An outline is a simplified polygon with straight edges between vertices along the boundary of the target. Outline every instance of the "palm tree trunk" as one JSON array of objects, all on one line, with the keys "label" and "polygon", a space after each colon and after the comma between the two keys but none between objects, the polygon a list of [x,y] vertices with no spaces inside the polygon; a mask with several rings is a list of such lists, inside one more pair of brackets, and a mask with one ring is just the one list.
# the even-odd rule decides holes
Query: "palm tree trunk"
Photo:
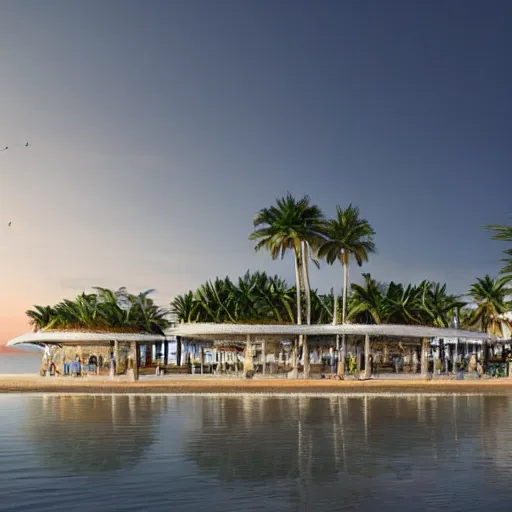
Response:
[{"label": "palm tree trunk", "polygon": [[309,246],[307,242],[302,242],[303,254],[303,265],[304,279],[306,299],[307,309],[307,325],[311,325],[311,292],[310,287],[309,264]]},{"label": "palm tree trunk", "polygon": [[[306,319],[307,325],[311,325],[311,297],[310,290],[309,267],[309,247],[306,241],[301,243],[303,254],[303,266],[305,290],[307,307],[307,315]],[[310,375],[309,352],[307,343],[307,336],[303,336],[303,364],[304,378],[308,379]]]},{"label": "palm tree trunk", "polygon": [[299,266],[300,261],[299,256],[296,249],[295,256],[295,263],[296,285],[296,290],[297,312],[297,324],[300,325],[302,324],[302,318],[301,295],[301,286]]},{"label": "palm tree trunk", "polygon": [[[295,262],[296,284],[297,315],[297,324],[300,325],[302,324],[302,315],[301,292],[300,265],[300,256],[296,247],[295,252]],[[295,344],[292,359],[292,370],[297,377],[298,371],[298,348],[302,341],[302,336],[299,336],[299,338],[295,340]]]},{"label": "palm tree trunk", "polygon": [[[348,281],[348,261],[343,263],[344,273],[343,291],[342,306],[342,324],[345,324],[346,312],[347,295]],[[339,358],[338,369],[338,375],[344,375],[345,371],[346,347],[346,336],[344,332],[342,335],[342,340],[341,353]]]},{"label": "palm tree trunk", "polygon": [[[334,285],[333,290],[333,319],[332,323],[333,325],[337,325],[337,319],[338,309],[336,288]],[[339,354],[340,344],[340,339],[339,334],[336,334],[336,349]]]}]

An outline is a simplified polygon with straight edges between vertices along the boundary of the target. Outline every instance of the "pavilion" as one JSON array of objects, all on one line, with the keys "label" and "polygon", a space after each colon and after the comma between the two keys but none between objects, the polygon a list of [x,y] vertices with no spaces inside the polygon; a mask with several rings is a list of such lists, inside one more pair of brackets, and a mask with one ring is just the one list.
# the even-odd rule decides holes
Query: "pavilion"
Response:
[{"label": "pavilion", "polygon": [[364,340],[364,367],[368,373],[371,343],[379,342],[378,338],[401,340],[421,346],[421,374],[426,377],[428,373],[428,359],[430,345],[445,339],[456,340],[459,345],[470,344],[482,346],[484,359],[487,344],[501,341],[486,333],[447,328],[389,324],[375,325],[354,324],[302,325],[235,324],[184,323],[176,324],[165,331],[165,335],[134,333],[69,331],[43,331],[27,333],[8,342],[8,347],[23,344],[33,344],[46,348],[46,357],[50,356],[59,365],[63,366],[66,360],[72,360],[77,357],[84,361],[95,361],[97,365],[100,358],[105,362],[114,356],[118,364],[136,381],[139,376],[139,368],[153,363],[160,346],[166,351],[167,342],[172,339],[177,340],[178,352],[181,353],[183,343],[197,344],[200,348],[201,370],[203,366],[205,347],[222,346],[236,346],[244,350],[244,371],[252,370],[254,366],[254,356],[253,347],[259,345],[263,356],[263,373],[265,373],[266,349],[267,343],[280,344],[284,341],[297,339],[298,336],[307,336],[309,340],[333,340],[339,335],[345,335],[353,339]]}]

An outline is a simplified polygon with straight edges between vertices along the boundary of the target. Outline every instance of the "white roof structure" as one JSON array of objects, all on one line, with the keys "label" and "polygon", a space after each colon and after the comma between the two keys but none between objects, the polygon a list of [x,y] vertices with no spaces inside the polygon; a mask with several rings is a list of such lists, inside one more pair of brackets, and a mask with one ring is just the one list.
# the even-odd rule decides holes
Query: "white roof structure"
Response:
[{"label": "white roof structure", "polygon": [[284,337],[301,335],[319,336],[323,335],[330,336],[339,334],[360,335],[419,338],[463,338],[469,340],[491,340],[490,336],[486,333],[444,328],[419,326],[383,324],[379,325],[349,324],[338,324],[296,325],[240,324],[184,323],[166,330],[166,335],[171,336],[194,337],[206,337],[212,339],[226,337],[243,337],[250,335],[255,337],[274,336]]},{"label": "white roof structure", "polygon": [[245,341],[248,334],[253,337],[255,341],[259,338],[270,337],[279,338],[294,337],[298,335],[321,336],[333,336],[338,334],[414,338],[445,339],[458,338],[460,342],[471,341],[494,340],[486,333],[444,328],[419,326],[386,324],[378,325],[350,324],[339,325],[325,324],[310,325],[226,324],[200,323],[178,324],[166,330],[165,336],[154,334],[104,332],[69,331],[48,331],[30,332],[9,341],[6,345],[33,344],[39,345],[52,344],[87,344],[94,345],[109,344],[113,341],[146,343],[161,342],[172,336],[213,341],[220,340]]},{"label": "white roof structure", "polygon": [[135,341],[141,343],[161,342],[165,340],[165,336],[154,334],[126,333],[104,332],[68,331],[61,331],[56,330],[52,331],[46,331],[30,332],[8,341],[7,346],[12,346],[22,344],[35,344],[39,345],[52,344],[68,344],[70,345],[77,344],[104,345],[116,340],[119,342],[128,342]]}]

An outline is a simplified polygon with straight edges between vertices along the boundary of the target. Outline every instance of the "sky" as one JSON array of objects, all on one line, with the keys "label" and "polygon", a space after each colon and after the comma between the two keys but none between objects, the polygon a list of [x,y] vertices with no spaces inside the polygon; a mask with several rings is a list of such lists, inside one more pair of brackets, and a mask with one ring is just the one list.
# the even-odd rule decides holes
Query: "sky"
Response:
[{"label": "sky", "polygon": [[[207,0],[143,1],[122,0],[53,1],[3,0],[0,21],[0,147],[10,146],[0,154],[0,343],[29,330],[24,312],[34,304],[51,304],[95,286],[128,287],[133,292],[155,288],[154,299],[166,307],[174,296],[217,276],[237,277],[248,269],[268,271],[294,281],[293,259],[274,261],[248,240],[255,213],[289,191],[297,197],[307,194],[330,218],[338,205],[356,204],[375,229],[378,252],[365,267],[351,269],[351,278],[358,282],[361,272],[369,272],[380,281],[419,282],[424,279],[446,282],[451,293],[465,293],[476,276],[498,275],[502,248],[481,226],[491,223],[510,223],[512,174],[512,67],[510,63],[512,4],[509,0],[429,2],[362,0],[327,1]],[[342,268],[324,265],[312,275],[312,285],[323,292],[342,283]]]}]

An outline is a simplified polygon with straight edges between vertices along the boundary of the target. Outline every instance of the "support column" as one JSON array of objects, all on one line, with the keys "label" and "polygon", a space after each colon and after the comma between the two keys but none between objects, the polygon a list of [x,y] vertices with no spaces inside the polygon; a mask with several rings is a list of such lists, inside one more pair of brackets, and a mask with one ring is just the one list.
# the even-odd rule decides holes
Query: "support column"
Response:
[{"label": "support column", "polygon": [[205,374],[204,373],[204,346],[201,345],[200,350],[200,357],[201,375]]},{"label": "support column", "polygon": [[370,353],[370,338],[369,334],[365,334],[365,346],[364,350],[365,362],[365,378],[368,379],[371,377]]},{"label": "support column", "polygon": [[116,375],[118,374],[119,362],[119,345],[117,340],[114,340],[114,354],[115,364],[114,375]]},{"label": "support column", "polygon": [[488,350],[488,345],[486,340],[482,340],[482,367],[484,374],[485,374],[487,370]]},{"label": "support column", "polygon": [[128,366],[127,373],[129,381],[134,381],[138,380],[139,374],[138,353],[137,355],[138,349],[136,340],[130,343],[130,351],[128,359]]},{"label": "support column", "polygon": [[342,377],[345,375],[345,363],[347,355],[347,349],[346,336],[343,332],[342,336],[341,349],[338,353],[338,375]]},{"label": "support column", "polygon": [[309,352],[308,341],[307,336],[304,336],[303,347],[303,367],[304,379],[309,379],[310,375],[310,367]]},{"label": "support column", "polygon": [[421,375],[426,378],[428,377],[428,360],[429,342],[428,338],[422,338],[421,359]]},{"label": "support column", "polygon": [[266,342],[264,341],[262,341],[262,372],[264,376],[266,373]]},{"label": "support column", "polygon": [[247,373],[249,371],[254,371],[254,362],[252,344],[251,336],[247,334],[246,343],[245,353],[244,366],[244,373]]}]

